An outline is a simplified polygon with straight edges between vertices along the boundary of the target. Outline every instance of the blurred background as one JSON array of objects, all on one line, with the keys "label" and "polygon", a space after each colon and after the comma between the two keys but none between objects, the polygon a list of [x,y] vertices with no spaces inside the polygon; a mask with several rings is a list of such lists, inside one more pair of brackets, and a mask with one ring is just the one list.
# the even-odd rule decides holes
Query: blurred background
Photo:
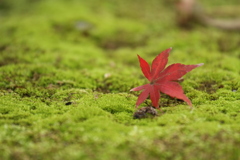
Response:
[{"label": "blurred background", "polygon": [[155,49],[148,49],[144,52],[159,52],[159,48],[167,48],[171,46],[181,48],[195,45],[199,47],[204,47],[209,50],[215,47],[221,52],[231,52],[237,49],[240,43],[239,37],[240,23],[240,4],[239,0],[214,0],[210,1],[206,0],[151,0],[147,1],[141,0],[136,1],[118,0],[105,0],[101,1],[93,0],[86,1],[82,0],[0,0],[1,40],[1,48],[5,48],[7,43],[26,44],[30,43],[36,47],[40,47],[47,46],[56,48],[63,43],[71,43],[77,45],[92,45],[109,53],[117,51],[115,50],[144,48],[144,46],[149,46],[160,45]]},{"label": "blurred background", "polygon": [[[96,78],[95,73],[100,72],[102,76],[111,72],[118,74],[141,75],[138,68],[138,62],[136,58],[136,54],[140,54],[149,62],[159,53],[169,47],[173,47],[172,56],[169,61],[171,63],[182,62],[180,63],[191,64],[205,63],[209,69],[218,69],[229,70],[239,72],[238,62],[240,57],[240,29],[239,24],[240,20],[240,4],[239,0],[214,0],[210,1],[206,0],[151,0],[147,1],[141,0],[136,1],[122,0],[90,0],[86,1],[82,0],[0,0],[0,20],[1,24],[0,29],[0,66],[12,64],[28,64],[33,65],[38,64],[53,74],[55,69],[61,70],[57,72],[82,70],[82,74]],[[115,88],[116,92],[129,90],[128,86],[123,89]],[[90,84],[85,84],[78,87],[89,88]],[[73,79],[69,72],[67,79]],[[122,68],[128,68],[129,73],[125,70]],[[30,71],[33,75],[37,71]],[[52,79],[48,81],[54,83]]]},{"label": "blurred background", "polygon": [[[48,69],[53,68],[61,70],[76,70],[83,69],[84,74],[91,73],[93,69],[105,70],[105,74],[118,71],[119,73],[123,72],[122,67],[132,69],[132,73],[138,74],[138,62],[136,59],[136,54],[142,55],[149,62],[159,53],[169,47],[173,47],[172,56],[169,63],[181,62],[186,64],[201,63],[206,63],[209,68],[213,69],[220,68],[239,72],[238,65],[238,61],[240,57],[240,29],[239,24],[240,20],[240,4],[239,0],[214,0],[210,1],[206,0],[151,0],[147,1],[141,0],[136,1],[120,0],[90,0],[86,1],[82,0],[0,0],[0,19],[1,23],[0,30],[0,66],[4,66],[10,64],[36,64],[43,65]],[[126,88],[120,91],[127,91]]]}]

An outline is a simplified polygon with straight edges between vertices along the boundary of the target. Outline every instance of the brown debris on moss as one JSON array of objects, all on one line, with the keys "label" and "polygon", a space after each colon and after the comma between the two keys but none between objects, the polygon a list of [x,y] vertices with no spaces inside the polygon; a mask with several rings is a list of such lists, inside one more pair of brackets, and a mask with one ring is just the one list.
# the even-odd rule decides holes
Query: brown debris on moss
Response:
[{"label": "brown debris on moss", "polygon": [[139,119],[151,117],[154,117],[158,116],[158,113],[154,107],[143,107],[141,108],[134,113],[133,116],[134,119]]}]

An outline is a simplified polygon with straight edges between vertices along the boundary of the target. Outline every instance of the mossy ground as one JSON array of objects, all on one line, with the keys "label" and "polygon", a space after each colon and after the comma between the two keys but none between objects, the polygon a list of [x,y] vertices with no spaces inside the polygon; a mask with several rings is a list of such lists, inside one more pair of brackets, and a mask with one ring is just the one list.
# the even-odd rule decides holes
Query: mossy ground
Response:
[{"label": "mossy ground", "polygon": [[[201,26],[194,26],[190,29],[182,29],[176,25],[173,1],[154,0],[146,1],[117,1],[105,0],[101,1],[93,0],[42,0],[38,1],[30,0],[3,0],[0,4],[0,137],[0,159],[26,160],[31,159],[124,159],[148,160],[155,159],[240,159],[240,45],[240,32],[229,32]],[[206,64],[186,75],[182,85],[186,94],[192,101],[195,108],[191,110],[184,102],[162,95],[160,104],[162,108],[159,118],[133,119],[138,92],[130,93],[129,89],[146,83],[140,70],[136,54],[139,54],[149,62],[160,52],[170,47],[174,47],[169,59],[169,64],[179,62],[185,64],[193,64],[204,63]],[[202,1],[210,12],[213,6],[219,5],[240,5],[237,0],[216,2]]]}]

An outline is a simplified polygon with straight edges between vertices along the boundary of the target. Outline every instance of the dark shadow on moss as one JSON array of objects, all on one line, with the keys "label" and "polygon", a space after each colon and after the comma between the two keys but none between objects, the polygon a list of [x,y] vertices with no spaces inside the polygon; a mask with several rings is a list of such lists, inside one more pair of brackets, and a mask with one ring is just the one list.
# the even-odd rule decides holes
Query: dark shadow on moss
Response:
[{"label": "dark shadow on moss", "polygon": [[30,47],[30,46],[23,43],[19,44],[14,44],[14,43],[12,44],[0,44],[0,56],[1,54],[0,61],[0,66],[3,66],[11,64],[28,64],[32,63],[32,59],[33,59],[40,56],[38,55],[41,54],[45,53],[45,50],[41,48],[35,47]]},{"label": "dark shadow on moss", "polygon": [[69,21],[60,23],[58,22],[54,22],[52,25],[53,31],[62,38],[72,41],[77,42],[81,40],[81,38],[91,38],[91,31],[94,26],[93,24],[87,21],[83,20],[72,20],[74,21]]},{"label": "dark shadow on moss", "polygon": [[12,48],[10,44],[1,44],[0,47],[0,52],[1,56],[0,61],[0,66],[2,66],[10,64],[16,64],[20,62],[19,58],[18,58],[13,54],[12,53]]},{"label": "dark shadow on moss", "polygon": [[2,12],[6,12],[11,10],[12,8],[10,3],[7,2],[9,1],[3,0],[0,4],[0,11]]},{"label": "dark shadow on moss", "polygon": [[220,84],[219,84],[215,81],[202,81],[204,82],[200,82],[200,86],[196,89],[202,91],[203,91],[209,94],[213,94],[214,93],[219,89],[224,87],[224,85]]},{"label": "dark shadow on moss", "polygon": [[0,7],[0,13],[3,15],[9,14],[9,13],[17,11],[27,12],[35,7],[33,6],[36,5],[43,0],[19,0],[15,1],[7,0],[1,0]]},{"label": "dark shadow on moss", "polygon": [[179,105],[185,104],[184,101],[183,101],[179,99],[173,98],[167,95],[163,94],[161,94],[161,97],[159,105],[161,107],[173,107]]},{"label": "dark shadow on moss", "polygon": [[146,45],[146,40],[128,41],[126,37],[126,39],[117,38],[117,36],[115,40],[115,38],[109,39],[104,40],[100,42],[100,47],[106,50],[115,50],[117,49],[126,47],[133,48],[133,49],[139,46],[143,46]]},{"label": "dark shadow on moss", "polygon": [[4,57],[4,58],[0,60],[0,66],[3,66],[11,64],[16,64],[20,63],[20,60],[17,58],[6,56],[8,57]]},{"label": "dark shadow on moss", "polygon": [[126,79],[120,76],[112,76],[112,77],[101,79],[103,80],[98,80],[97,78],[96,82],[97,86],[95,90],[95,91],[104,93],[108,93],[115,92],[113,93],[125,92],[129,92],[129,88],[130,88],[132,87],[127,87],[129,86],[125,83],[126,81]]},{"label": "dark shadow on moss", "polygon": [[0,50],[1,52],[7,49],[8,45],[9,44],[3,44],[1,45],[0,46]]},{"label": "dark shadow on moss", "polygon": [[110,93],[111,92],[109,88],[112,84],[112,82],[104,81],[100,81],[102,82],[96,82],[100,84],[95,90],[95,91],[103,93]]},{"label": "dark shadow on moss", "polygon": [[106,38],[101,38],[98,43],[101,48],[105,50],[116,50],[120,48],[131,48],[133,49],[141,46],[145,46],[148,39],[146,36],[140,37],[140,38],[135,35],[133,35],[124,31],[120,31],[110,37]]},{"label": "dark shadow on moss", "polygon": [[145,46],[148,39],[148,37],[146,36],[141,36],[131,33],[126,32],[128,31],[121,30],[117,31],[111,35],[110,36],[106,36],[102,35],[101,37],[92,35],[92,30],[96,27],[92,23],[85,20],[71,20],[73,21],[61,22],[55,22],[52,24],[52,28],[54,32],[62,38],[72,41],[77,42],[81,41],[82,38],[87,39],[95,43],[96,45],[105,50],[114,50],[125,47],[134,48],[138,47],[139,46]]},{"label": "dark shadow on moss", "polygon": [[234,39],[234,37],[228,36],[223,36],[217,40],[218,48],[220,52],[232,52],[236,50],[238,50],[240,43],[240,39],[238,38],[239,39]]}]

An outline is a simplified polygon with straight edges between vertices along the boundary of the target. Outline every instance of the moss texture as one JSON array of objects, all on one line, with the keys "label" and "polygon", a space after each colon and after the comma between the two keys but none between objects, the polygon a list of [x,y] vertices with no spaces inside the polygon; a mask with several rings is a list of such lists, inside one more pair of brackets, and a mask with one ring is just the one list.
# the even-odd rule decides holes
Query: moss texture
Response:
[{"label": "moss texture", "polygon": [[[94,0],[42,0],[38,1],[30,0],[2,0],[0,4],[0,69],[0,159],[26,160],[31,159],[95,159],[99,160],[122,159],[150,160],[155,159],[229,159],[236,160],[240,159],[240,47],[240,32],[229,32],[201,26],[195,26],[191,29],[181,29],[176,25],[173,1],[155,0],[145,1],[141,0],[137,2],[124,0],[120,1],[104,0],[100,1]],[[179,62],[185,64],[192,64],[205,63],[205,65],[194,70],[185,76],[182,85],[186,94],[195,106],[191,111],[184,102],[162,95],[160,105],[162,110],[157,118],[133,119],[138,92],[133,93],[128,91],[132,88],[146,83],[140,70],[136,54],[141,54],[149,63],[159,52],[173,46],[169,59],[169,64]],[[210,13],[215,6],[236,5],[240,5],[237,0],[216,2],[204,0],[203,3]],[[151,101],[147,101],[141,107],[149,105]]]}]

